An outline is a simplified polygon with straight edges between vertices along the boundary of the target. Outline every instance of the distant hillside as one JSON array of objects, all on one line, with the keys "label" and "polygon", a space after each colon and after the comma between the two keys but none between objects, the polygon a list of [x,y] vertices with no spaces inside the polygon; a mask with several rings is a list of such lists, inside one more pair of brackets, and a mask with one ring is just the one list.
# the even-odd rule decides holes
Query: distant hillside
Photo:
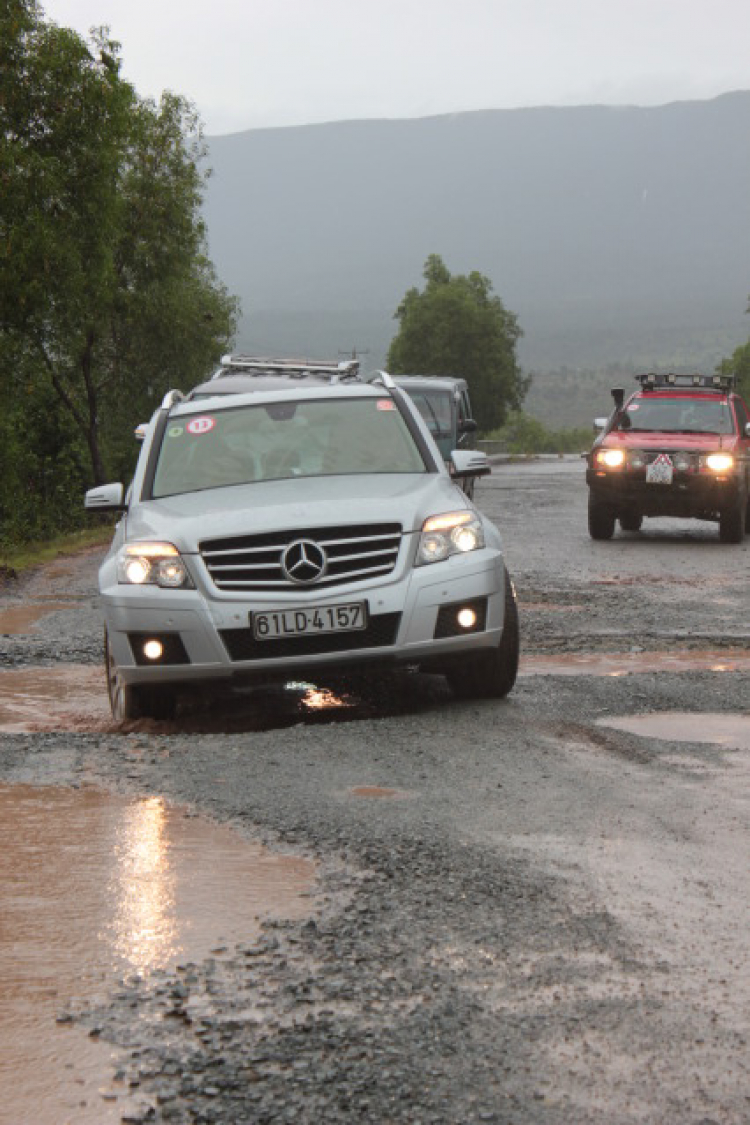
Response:
[{"label": "distant hillside", "polygon": [[486,111],[404,121],[362,121],[251,131],[208,139],[213,170],[205,206],[211,254],[223,281],[243,302],[242,346],[253,350],[334,355],[340,349],[368,349],[371,366],[380,365],[395,330],[394,312],[407,287],[420,283],[423,264],[429,253],[439,253],[453,273],[476,269],[488,275],[507,307],[518,314],[524,331],[520,357],[526,368],[543,370],[622,363],[710,366],[750,336],[750,318],[743,317],[750,288],[750,93],[731,93],[710,101],[677,103],[655,108],[592,107]]}]

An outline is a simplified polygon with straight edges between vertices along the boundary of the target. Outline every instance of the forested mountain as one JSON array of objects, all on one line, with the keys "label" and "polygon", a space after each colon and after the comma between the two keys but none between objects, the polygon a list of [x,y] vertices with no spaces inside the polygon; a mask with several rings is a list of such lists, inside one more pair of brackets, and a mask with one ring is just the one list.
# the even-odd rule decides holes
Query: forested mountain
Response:
[{"label": "forested mountain", "polygon": [[711,365],[749,337],[750,321],[744,314],[750,289],[750,91],[727,94],[710,101],[676,103],[654,108],[581,107],[492,110],[412,120],[359,121],[251,131],[208,139],[212,168],[205,207],[211,255],[223,282],[242,299],[244,315],[239,344],[256,351],[334,354],[340,349],[368,349],[370,365],[380,365],[397,326],[392,315],[408,287],[419,283],[427,255],[439,253],[453,272],[482,271],[524,329],[519,355],[526,368],[550,369],[617,363]]}]

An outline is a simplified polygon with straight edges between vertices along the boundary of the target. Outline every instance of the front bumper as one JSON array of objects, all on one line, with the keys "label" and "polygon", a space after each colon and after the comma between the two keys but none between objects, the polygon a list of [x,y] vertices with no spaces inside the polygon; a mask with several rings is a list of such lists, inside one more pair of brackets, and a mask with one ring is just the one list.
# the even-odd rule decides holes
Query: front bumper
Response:
[{"label": "front bumper", "polygon": [[720,476],[708,473],[675,472],[671,484],[651,483],[645,480],[645,471],[637,472],[626,470],[604,472],[588,467],[586,477],[592,499],[616,512],[631,511],[646,516],[661,516],[716,519],[721,511],[736,504],[741,494],[741,478],[737,472]]},{"label": "front bumper", "polygon": [[[312,674],[313,669],[333,670],[383,662],[416,665],[435,670],[450,666],[472,652],[500,645],[504,611],[504,564],[500,551],[487,548],[423,567],[410,567],[378,584],[337,586],[336,592],[310,589],[248,595],[217,594],[207,583],[189,591],[118,585],[106,564],[100,578],[101,598],[111,653],[125,682],[134,684],[179,683],[196,685],[217,680],[283,680]],[[342,606],[357,601],[367,602],[368,628],[360,632],[316,634],[259,641],[253,637],[251,614],[312,606]],[[152,663],[143,658],[142,645],[149,637],[168,638],[167,659]],[[476,628],[464,631],[455,624],[453,609],[469,604],[478,610]]]}]

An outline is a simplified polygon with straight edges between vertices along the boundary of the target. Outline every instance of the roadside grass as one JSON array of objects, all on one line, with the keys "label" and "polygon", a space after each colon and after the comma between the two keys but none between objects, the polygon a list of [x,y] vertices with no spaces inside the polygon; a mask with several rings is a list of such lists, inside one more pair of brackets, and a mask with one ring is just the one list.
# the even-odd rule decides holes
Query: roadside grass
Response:
[{"label": "roadside grass", "polygon": [[95,546],[106,546],[112,538],[113,526],[108,523],[57,536],[44,542],[31,542],[8,548],[0,547],[0,574],[7,576],[17,575],[36,566],[62,556],[74,555],[80,551]]}]

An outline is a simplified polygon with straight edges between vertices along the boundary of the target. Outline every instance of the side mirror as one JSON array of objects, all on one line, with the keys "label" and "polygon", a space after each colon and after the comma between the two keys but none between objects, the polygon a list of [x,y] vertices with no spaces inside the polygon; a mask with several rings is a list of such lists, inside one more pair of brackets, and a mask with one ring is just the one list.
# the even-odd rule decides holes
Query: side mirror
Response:
[{"label": "side mirror", "polygon": [[461,478],[490,475],[491,469],[485,452],[472,450],[453,450],[450,455],[449,464],[452,478]]},{"label": "side mirror", "polygon": [[593,419],[593,426],[595,431],[600,431],[605,429],[608,421],[608,417],[598,417]]},{"label": "side mirror", "polygon": [[458,429],[459,433],[475,433],[478,429],[478,423],[473,418],[466,418],[459,423]]},{"label": "side mirror", "polygon": [[120,511],[125,509],[124,488],[121,482],[99,486],[86,492],[84,503],[85,509],[91,511]]}]

